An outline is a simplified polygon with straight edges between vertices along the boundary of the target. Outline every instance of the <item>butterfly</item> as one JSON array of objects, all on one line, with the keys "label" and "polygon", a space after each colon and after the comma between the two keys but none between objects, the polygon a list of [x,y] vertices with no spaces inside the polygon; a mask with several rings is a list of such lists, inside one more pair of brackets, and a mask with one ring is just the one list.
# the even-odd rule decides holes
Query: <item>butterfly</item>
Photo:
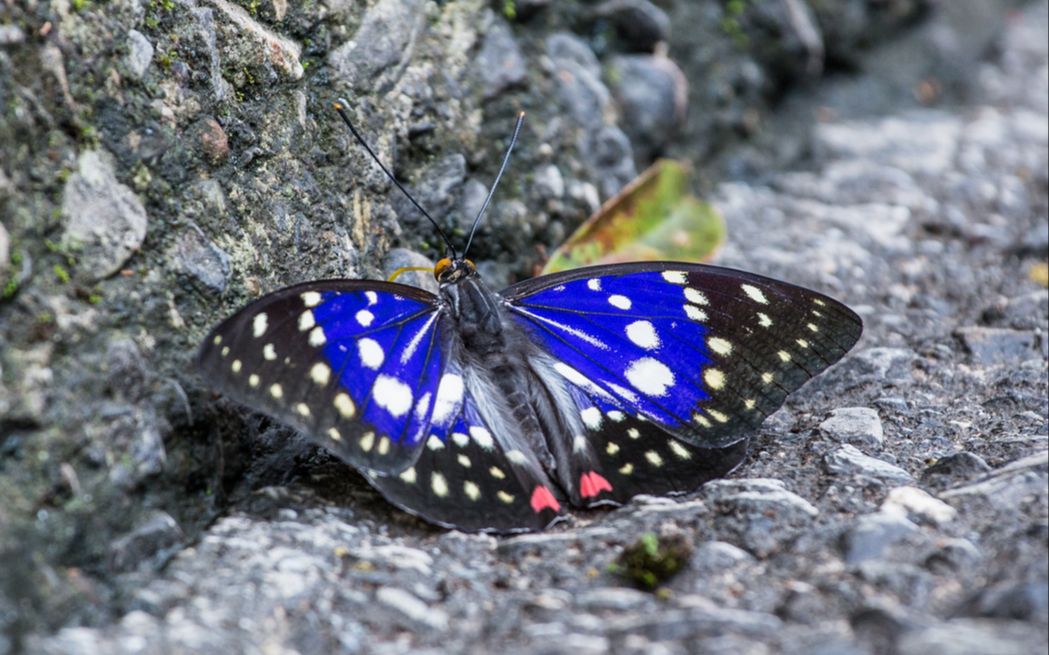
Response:
[{"label": "butterfly", "polygon": [[[281,289],[255,300],[215,327],[202,343],[196,360],[204,376],[224,394],[290,425],[355,468],[391,503],[438,526],[501,533],[541,530],[565,516],[567,509],[623,504],[638,494],[685,494],[737,467],[747,452],[748,435],[799,386],[843,357],[859,338],[863,323],[853,311],[831,297],[787,283],[733,269],[677,262],[640,262],[589,267],[526,279],[497,292],[487,286],[472,261],[454,252],[433,267],[439,293],[386,281],[338,279],[313,281]],[[335,107],[363,146],[368,148],[345,115],[342,101]],[[507,158],[522,125],[519,117]]]}]

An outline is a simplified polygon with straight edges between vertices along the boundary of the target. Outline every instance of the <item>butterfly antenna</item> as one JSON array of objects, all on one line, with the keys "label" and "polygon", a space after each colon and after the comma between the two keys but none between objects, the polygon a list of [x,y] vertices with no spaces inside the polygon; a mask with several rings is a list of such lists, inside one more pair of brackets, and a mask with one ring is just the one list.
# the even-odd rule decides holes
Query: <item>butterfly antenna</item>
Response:
[{"label": "butterfly antenna", "polygon": [[334,108],[348,128],[355,139],[365,150],[389,179],[407,198],[419,212],[429,220],[446,244],[454,258],[458,258],[456,251],[449,237],[436,221],[414,198],[386,167],[357,130],[346,113],[346,108],[350,105],[345,99],[339,98],[333,104]]},{"label": "butterfly antenna", "polygon": [[463,252],[464,258],[469,249],[482,217],[485,213],[490,203],[501,178],[508,165],[511,154],[517,142],[519,134],[523,124],[525,114],[523,111],[518,114],[512,137],[503,159],[501,166],[484,202],[475,219],[472,225],[466,245]]}]

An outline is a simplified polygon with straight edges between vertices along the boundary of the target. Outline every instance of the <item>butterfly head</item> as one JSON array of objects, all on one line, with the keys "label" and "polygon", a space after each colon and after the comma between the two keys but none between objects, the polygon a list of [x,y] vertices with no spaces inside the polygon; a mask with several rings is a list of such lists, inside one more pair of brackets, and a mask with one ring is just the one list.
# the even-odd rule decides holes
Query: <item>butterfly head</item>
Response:
[{"label": "butterfly head", "polygon": [[434,267],[434,275],[439,284],[445,284],[452,283],[477,274],[476,265],[470,260],[457,257],[453,258],[446,257],[439,260]]}]

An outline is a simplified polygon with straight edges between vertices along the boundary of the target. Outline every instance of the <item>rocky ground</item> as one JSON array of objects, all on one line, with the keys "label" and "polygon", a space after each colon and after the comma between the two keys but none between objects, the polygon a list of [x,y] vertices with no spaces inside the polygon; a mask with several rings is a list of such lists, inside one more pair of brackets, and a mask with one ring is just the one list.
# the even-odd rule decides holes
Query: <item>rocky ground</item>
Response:
[{"label": "rocky ground", "polygon": [[[1049,8],[1043,1],[1013,9],[991,2],[691,3],[614,3],[478,2],[257,2],[34,2],[0,9],[0,282],[0,653],[452,652],[633,653],[1043,653],[1049,634],[1049,302],[1043,269],[1049,247]],[[433,213],[461,231],[492,172],[516,109],[530,112],[514,179],[505,184],[476,254],[492,280],[520,277],[592,208],[660,151],[691,160],[730,227],[720,262],[816,287],[848,302],[865,318],[865,337],[842,363],[805,387],[765,424],[741,470],[683,499],[642,498],[618,510],[583,513],[545,533],[507,538],[436,530],[388,506],[358,475],[285,430],[218,399],[186,368],[195,344],[213,323],[261,291],[325,275],[375,275],[419,254],[388,249],[400,244],[432,257],[432,238],[349,141],[326,106],[334,95],[350,96],[363,128]],[[647,532],[692,546],[683,570],[654,593],[633,588],[609,567]],[[652,54],[668,38],[670,59]]]}]

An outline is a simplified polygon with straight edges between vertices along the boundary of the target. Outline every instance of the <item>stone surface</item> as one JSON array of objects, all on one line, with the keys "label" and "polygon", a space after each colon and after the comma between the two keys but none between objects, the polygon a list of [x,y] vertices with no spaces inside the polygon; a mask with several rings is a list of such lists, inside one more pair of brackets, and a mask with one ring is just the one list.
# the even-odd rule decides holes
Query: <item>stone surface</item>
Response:
[{"label": "stone surface", "polygon": [[154,55],[154,49],[152,44],[147,37],[137,30],[132,29],[128,33],[128,47],[127,64],[130,74],[137,79],[142,79],[151,63]]},{"label": "stone surface", "polygon": [[864,454],[852,445],[845,445],[827,454],[824,459],[824,464],[828,472],[840,475],[844,475],[881,480],[889,482],[910,482],[912,478],[909,473],[899,467]]},{"label": "stone surface", "polygon": [[70,176],[63,189],[62,214],[66,222],[62,240],[64,248],[78,254],[78,271],[93,279],[103,278],[117,272],[141,245],[146,236],[148,217],[141,201],[127,186],[118,181],[110,158],[102,151],[90,150],[83,153],[78,160],[77,171]]},{"label": "stone surface", "polygon": [[822,431],[837,442],[857,445],[862,447],[877,448],[881,447],[884,440],[884,434],[882,424],[877,412],[870,408],[857,407],[853,408],[841,408],[833,410],[830,416],[819,426]]}]

